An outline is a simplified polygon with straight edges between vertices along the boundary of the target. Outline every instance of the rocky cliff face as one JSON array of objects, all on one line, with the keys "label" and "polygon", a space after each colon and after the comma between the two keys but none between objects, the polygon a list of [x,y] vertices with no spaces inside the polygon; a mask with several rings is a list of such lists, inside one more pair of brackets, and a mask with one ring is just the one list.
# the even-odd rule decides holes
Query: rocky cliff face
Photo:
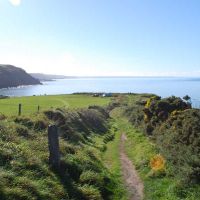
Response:
[{"label": "rocky cliff face", "polygon": [[0,88],[16,87],[22,85],[31,85],[42,84],[39,81],[28,74],[22,69],[11,65],[0,65]]}]

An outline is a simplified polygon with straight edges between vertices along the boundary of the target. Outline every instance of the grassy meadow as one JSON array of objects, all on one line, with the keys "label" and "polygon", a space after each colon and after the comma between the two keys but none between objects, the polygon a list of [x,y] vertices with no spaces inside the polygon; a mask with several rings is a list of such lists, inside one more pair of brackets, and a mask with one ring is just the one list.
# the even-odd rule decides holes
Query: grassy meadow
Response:
[{"label": "grassy meadow", "polygon": [[0,113],[9,116],[18,114],[18,105],[22,103],[22,115],[32,114],[37,112],[38,108],[38,106],[40,106],[40,110],[45,110],[53,108],[61,108],[59,107],[68,108],[81,108],[86,107],[90,105],[101,105],[99,106],[106,105],[110,100],[109,96],[105,98],[101,97],[92,97],[92,95],[87,94],[89,95],[55,95],[39,96],[21,97],[17,97],[5,99],[0,99]]}]

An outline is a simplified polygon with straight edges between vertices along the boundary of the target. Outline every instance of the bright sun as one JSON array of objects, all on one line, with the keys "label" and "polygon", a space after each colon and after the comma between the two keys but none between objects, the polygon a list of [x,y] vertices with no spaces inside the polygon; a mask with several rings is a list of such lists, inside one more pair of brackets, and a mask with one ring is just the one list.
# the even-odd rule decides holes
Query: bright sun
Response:
[{"label": "bright sun", "polygon": [[19,6],[21,4],[21,0],[9,0],[11,4],[15,6]]}]

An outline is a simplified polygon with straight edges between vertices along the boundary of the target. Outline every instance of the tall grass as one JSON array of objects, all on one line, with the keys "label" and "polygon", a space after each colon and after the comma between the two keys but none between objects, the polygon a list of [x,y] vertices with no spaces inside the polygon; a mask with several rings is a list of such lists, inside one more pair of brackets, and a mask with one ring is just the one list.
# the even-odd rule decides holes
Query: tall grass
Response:
[{"label": "tall grass", "polygon": [[[113,192],[111,187],[113,180],[101,159],[100,155],[100,151],[93,140],[94,136],[98,135],[102,137],[102,142],[108,128],[106,111],[97,107],[88,109],[82,109],[70,111],[68,110],[56,110],[48,111],[43,114],[30,117],[10,117],[0,120],[0,127],[0,199],[4,200],[29,200],[36,199],[40,200],[75,199],[79,200],[90,199],[112,199]],[[61,160],[59,171],[53,169],[49,166],[48,159],[49,154],[48,151],[47,126],[51,123],[56,123],[59,128],[60,138],[60,144]]]}]

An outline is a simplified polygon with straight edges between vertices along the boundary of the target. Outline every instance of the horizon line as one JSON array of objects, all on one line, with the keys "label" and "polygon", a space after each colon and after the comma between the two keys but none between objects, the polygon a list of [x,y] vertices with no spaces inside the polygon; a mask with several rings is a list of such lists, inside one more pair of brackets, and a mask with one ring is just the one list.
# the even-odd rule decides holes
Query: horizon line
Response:
[{"label": "horizon line", "polygon": [[[170,75],[172,76],[164,76],[166,75],[158,76],[153,76],[149,75],[147,76],[143,75],[139,76],[117,76],[113,75],[115,76],[105,75],[70,75],[54,74],[50,74],[40,73],[44,75],[49,75],[62,76],[68,78],[68,77],[75,78],[200,78],[200,76],[177,76],[179,75],[174,76]],[[33,74],[35,73],[31,73],[29,74]]]}]

